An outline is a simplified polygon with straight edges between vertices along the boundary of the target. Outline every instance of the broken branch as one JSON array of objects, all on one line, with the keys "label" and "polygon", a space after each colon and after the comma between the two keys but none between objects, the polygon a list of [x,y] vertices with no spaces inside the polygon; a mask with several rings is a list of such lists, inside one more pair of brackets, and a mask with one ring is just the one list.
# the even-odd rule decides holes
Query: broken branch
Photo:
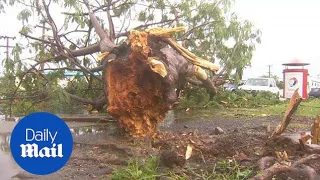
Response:
[{"label": "broken branch", "polygon": [[283,133],[287,127],[291,120],[291,116],[293,115],[300,103],[301,103],[302,99],[298,92],[298,89],[296,89],[291,98],[289,104],[287,108],[284,116],[280,125],[279,124],[269,138],[273,138]]},{"label": "broken branch", "polygon": [[320,144],[320,118],[318,115],[314,120],[314,124],[312,125],[311,134],[313,136],[311,142],[313,144]]}]

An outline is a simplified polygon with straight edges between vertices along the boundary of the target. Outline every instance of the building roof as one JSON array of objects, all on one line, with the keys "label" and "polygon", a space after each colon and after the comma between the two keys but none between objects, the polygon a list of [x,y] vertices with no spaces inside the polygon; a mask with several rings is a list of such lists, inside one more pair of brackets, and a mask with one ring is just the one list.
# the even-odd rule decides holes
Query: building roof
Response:
[{"label": "building roof", "polygon": [[282,65],[287,66],[303,66],[310,65],[310,63],[303,62],[302,60],[296,58],[287,63],[282,64]]}]

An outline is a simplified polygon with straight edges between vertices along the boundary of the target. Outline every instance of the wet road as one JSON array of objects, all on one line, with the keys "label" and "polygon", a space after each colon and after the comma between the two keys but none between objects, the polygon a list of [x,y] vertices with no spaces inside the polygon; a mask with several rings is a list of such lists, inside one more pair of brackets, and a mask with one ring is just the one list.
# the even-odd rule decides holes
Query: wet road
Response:
[{"label": "wet road", "polygon": [[12,157],[10,153],[9,141],[10,139],[10,133],[0,133],[0,174],[0,179],[3,180],[9,179],[13,176],[17,174],[21,171],[20,167],[18,166]]},{"label": "wet road", "polygon": [[[13,177],[22,173],[23,171],[14,160],[10,152],[10,136],[13,129],[16,124],[16,122],[10,121],[5,121],[0,119],[0,180],[5,180],[14,179]],[[102,130],[99,130],[99,126],[95,123],[75,122],[67,122],[68,126],[70,127],[71,131],[73,134],[73,136],[83,135],[88,133],[93,134],[98,133]]]}]

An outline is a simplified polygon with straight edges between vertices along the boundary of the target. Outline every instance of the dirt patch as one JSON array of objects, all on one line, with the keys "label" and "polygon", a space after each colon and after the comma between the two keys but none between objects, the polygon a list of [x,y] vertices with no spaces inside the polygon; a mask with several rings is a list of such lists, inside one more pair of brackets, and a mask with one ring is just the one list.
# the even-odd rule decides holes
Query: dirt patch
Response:
[{"label": "dirt patch", "polygon": [[[228,167],[222,168],[216,165],[220,162],[235,163],[243,169],[251,169],[250,178],[254,177],[260,172],[274,171],[275,168],[283,168],[274,176],[278,179],[307,179],[318,178],[320,173],[320,157],[317,156],[304,162],[300,161],[312,155],[320,155],[320,148],[308,147],[310,146],[302,147],[299,143],[298,138],[301,132],[306,132],[305,128],[294,127],[294,129],[289,127],[281,137],[273,139],[267,139],[270,132],[270,124],[272,125],[271,129],[281,121],[281,117],[264,117],[259,119],[235,120],[197,120],[174,124],[169,128],[165,129],[164,127],[154,136],[151,150],[147,144],[147,138],[133,139],[125,136],[117,130],[116,124],[110,125],[105,130],[95,131],[82,130],[87,134],[79,133],[73,137],[75,142],[73,153],[67,165],[57,172],[49,176],[41,177],[28,175],[28,177],[42,179],[108,179],[116,169],[126,167],[129,161],[134,158],[143,159],[151,155],[158,156],[161,161],[159,172],[167,174],[169,172],[192,179],[202,179],[199,175],[213,170],[223,172],[228,170]],[[193,150],[190,159],[185,161],[184,158],[188,144],[192,144]],[[275,152],[282,152],[287,151],[288,159],[276,159]],[[297,117],[292,122],[299,123],[309,123],[309,119]],[[223,133],[218,135],[214,134],[214,128],[218,125],[223,129]],[[288,167],[288,163],[292,165]]]}]

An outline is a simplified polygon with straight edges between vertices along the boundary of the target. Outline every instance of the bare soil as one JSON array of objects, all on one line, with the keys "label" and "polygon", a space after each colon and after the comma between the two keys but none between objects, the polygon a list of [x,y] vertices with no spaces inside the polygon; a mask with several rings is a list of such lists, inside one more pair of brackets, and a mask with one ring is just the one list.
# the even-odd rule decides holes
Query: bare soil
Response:
[{"label": "bare soil", "polygon": [[[124,135],[117,128],[116,123],[108,123],[99,125],[99,127],[85,127],[74,132],[74,147],[72,156],[66,166],[59,171],[47,176],[35,176],[24,173],[20,173],[15,177],[38,179],[108,179],[116,169],[125,167],[130,159],[135,158],[145,158],[152,154],[160,157],[161,162],[159,171],[164,172],[172,171],[177,174],[186,176],[189,179],[201,179],[196,174],[213,168],[217,162],[225,160],[236,160],[241,167],[255,169],[250,178],[261,179],[271,179],[270,176],[265,175],[261,172],[277,171],[273,169],[280,169],[280,173],[276,173],[276,179],[320,179],[320,148],[311,148],[308,146],[304,147],[299,144],[300,133],[310,130],[312,119],[304,117],[294,117],[291,124],[283,135],[274,139],[269,139],[268,136],[277,124],[281,121],[281,117],[274,116],[270,117],[265,117],[246,119],[237,118],[231,119],[224,118],[203,119],[188,121],[179,120],[179,122],[161,126],[158,133],[154,137],[152,141],[152,150],[146,143],[146,138],[137,139],[133,139]],[[185,161],[183,158],[188,144],[192,144],[193,148],[193,152],[191,158]],[[288,155],[288,159],[276,159],[275,151],[286,151]],[[219,127],[225,131],[221,134],[216,134],[215,127]],[[308,160],[304,159],[312,154],[316,156]],[[288,163],[293,166],[287,166]],[[193,169],[192,173],[189,169]]]}]

